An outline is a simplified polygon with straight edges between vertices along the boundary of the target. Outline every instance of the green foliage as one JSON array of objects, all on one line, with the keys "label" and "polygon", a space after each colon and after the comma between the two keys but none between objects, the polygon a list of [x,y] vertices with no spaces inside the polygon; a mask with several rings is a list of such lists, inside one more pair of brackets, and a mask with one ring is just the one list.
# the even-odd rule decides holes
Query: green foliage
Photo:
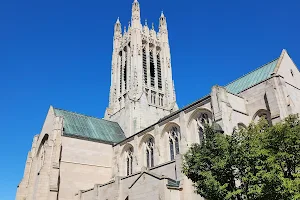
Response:
[{"label": "green foliage", "polygon": [[289,199],[300,199],[300,122],[298,116],[292,114],[284,121],[273,126],[269,126],[266,120],[262,120],[257,124],[252,123],[247,128],[236,131],[230,136],[214,132],[210,126],[205,126],[204,139],[201,144],[194,144],[184,156],[183,172],[194,184],[197,193],[209,200],[229,199],[240,200],[244,199],[251,200],[257,200],[270,199],[274,200]]}]

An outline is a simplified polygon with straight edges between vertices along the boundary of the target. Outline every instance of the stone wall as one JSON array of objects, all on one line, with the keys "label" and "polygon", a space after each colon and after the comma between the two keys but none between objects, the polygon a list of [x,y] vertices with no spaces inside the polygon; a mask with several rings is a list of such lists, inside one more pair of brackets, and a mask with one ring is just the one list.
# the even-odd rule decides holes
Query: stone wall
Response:
[{"label": "stone wall", "polygon": [[83,140],[67,137],[63,137],[62,140],[63,145],[62,150],[60,169],[60,185],[59,200],[68,200],[73,198],[75,193],[76,193],[80,190],[86,190],[94,187],[95,183],[105,183],[111,179],[112,169],[111,163],[112,153],[112,146],[108,144]]}]

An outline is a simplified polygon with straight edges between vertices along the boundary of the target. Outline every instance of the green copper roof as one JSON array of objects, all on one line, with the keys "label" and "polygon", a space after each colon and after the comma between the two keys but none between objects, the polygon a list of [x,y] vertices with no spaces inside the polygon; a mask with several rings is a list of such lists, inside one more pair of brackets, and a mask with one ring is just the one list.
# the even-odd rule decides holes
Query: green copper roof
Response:
[{"label": "green copper roof", "polygon": [[272,61],[255,70],[251,72],[232,82],[226,86],[225,87],[227,90],[228,91],[234,94],[237,94],[254,85],[270,77],[274,70],[278,61],[278,59],[276,59]]},{"label": "green copper roof", "polygon": [[168,179],[168,181],[167,186],[172,187],[179,187],[180,185],[180,181],[172,180],[173,179]]},{"label": "green copper roof", "polygon": [[55,115],[63,117],[64,135],[68,135],[76,137],[86,138],[89,139],[115,143],[122,141],[126,138],[121,128],[118,123],[109,121],[88,116],[59,109],[54,108]]}]

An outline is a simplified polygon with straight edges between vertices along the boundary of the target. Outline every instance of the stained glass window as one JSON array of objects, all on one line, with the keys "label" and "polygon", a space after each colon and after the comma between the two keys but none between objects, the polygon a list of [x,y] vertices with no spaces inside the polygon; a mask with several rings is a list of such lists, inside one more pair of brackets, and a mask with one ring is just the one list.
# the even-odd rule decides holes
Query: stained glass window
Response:
[{"label": "stained glass window", "polygon": [[127,161],[126,165],[127,164],[126,166],[127,176],[132,174],[133,172],[133,148],[131,147],[132,148],[128,148],[128,150],[126,152],[126,163]]},{"label": "stained glass window", "polygon": [[170,154],[171,160],[174,160],[175,156],[174,155],[174,148],[173,141],[171,138],[169,141],[170,150]]},{"label": "stained glass window", "polygon": [[207,113],[201,113],[197,119],[196,120],[197,130],[199,138],[200,145],[204,140],[204,136],[205,138],[204,131],[205,124],[212,124],[211,119]]},{"label": "stained glass window", "polygon": [[179,131],[177,127],[172,127],[169,132],[169,142],[170,152],[170,156],[171,160],[174,160],[175,158],[174,152],[175,152],[177,156],[180,152],[179,147],[179,135],[180,135]]},{"label": "stained glass window", "polygon": [[146,157],[147,165],[148,169],[150,167],[154,167],[154,140],[153,138],[149,138],[145,144],[146,144]]}]

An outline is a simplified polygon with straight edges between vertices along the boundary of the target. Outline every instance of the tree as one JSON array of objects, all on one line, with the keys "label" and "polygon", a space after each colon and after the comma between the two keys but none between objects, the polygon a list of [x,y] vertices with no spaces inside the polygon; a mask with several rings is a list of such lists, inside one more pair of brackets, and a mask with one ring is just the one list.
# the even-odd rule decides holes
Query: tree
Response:
[{"label": "tree", "polygon": [[297,116],[290,116],[283,122],[270,127],[266,120],[262,120],[257,124],[252,123],[245,129],[236,130],[231,136],[215,132],[211,127],[206,126],[204,133],[205,137],[201,144],[194,144],[184,156],[183,172],[194,183],[197,193],[209,200],[228,199],[275,199],[300,199],[300,175],[299,171],[300,163],[300,122]]}]

